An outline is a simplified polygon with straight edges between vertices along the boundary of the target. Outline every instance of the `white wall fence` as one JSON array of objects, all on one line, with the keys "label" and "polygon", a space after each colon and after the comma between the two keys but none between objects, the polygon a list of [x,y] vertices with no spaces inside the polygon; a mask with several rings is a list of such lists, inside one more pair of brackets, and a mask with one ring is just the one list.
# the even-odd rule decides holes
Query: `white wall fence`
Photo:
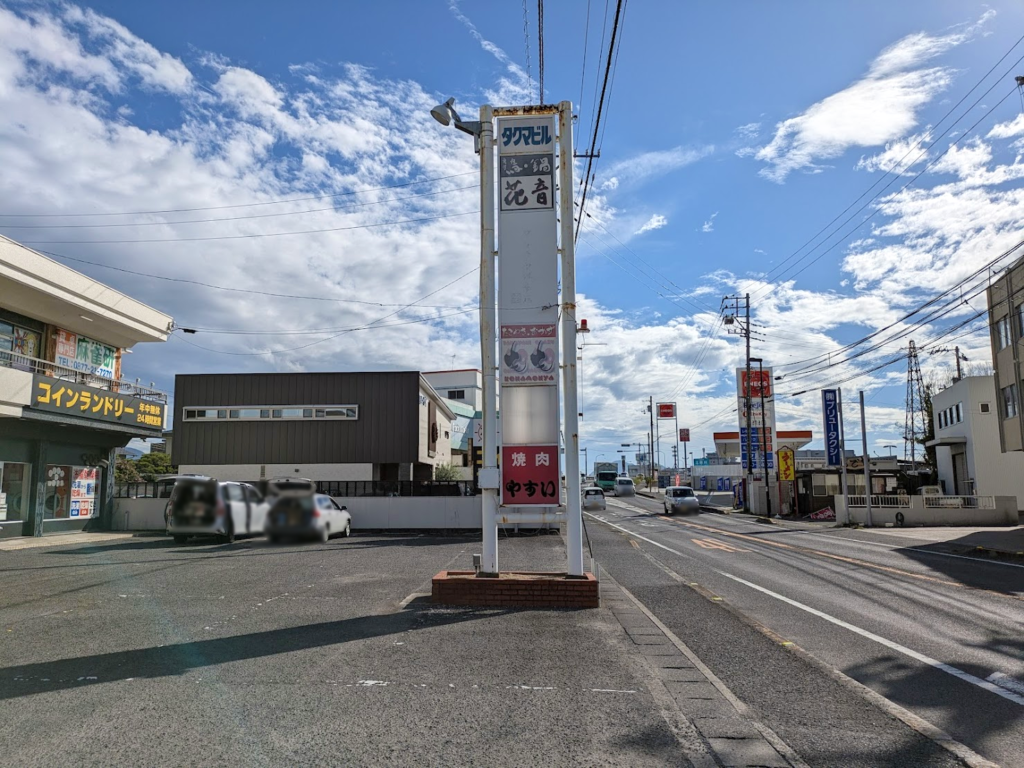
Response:
[{"label": "white wall fence", "polygon": [[[339,504],[346,506],[352,517],[353,530],[441,530],[480,529],[482,525],[481,496],[441,496],[437,497],[334,497]],[[168,499],[141,498],[117,498],[114,505],[113,528],[117,530],[148,531],[165,531],[164,510]],[[558,526],[558,521],[546,525]],[[508,529],[515,528],[510,523]]]},{"label": "white wall fence", "polygon": [[[873,525],[919,526],[1016,526],[1019,522],[1016,496],[871,495],[871,521]],[[836,496],[835,501],[837,522],[864,524],[867,519],[866,497],[862,495]]]}]

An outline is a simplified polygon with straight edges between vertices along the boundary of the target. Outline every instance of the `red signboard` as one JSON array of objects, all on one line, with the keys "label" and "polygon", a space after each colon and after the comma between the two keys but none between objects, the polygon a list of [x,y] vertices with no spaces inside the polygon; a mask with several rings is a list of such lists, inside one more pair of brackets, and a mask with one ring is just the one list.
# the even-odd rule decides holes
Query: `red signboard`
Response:
[{"label": "red signboard", "polygon": [[690,438],[690,430],[685,428],[679,430],[679,442],[689,442]]},{"label": "red signboard", "polygon": [[675,417],[675,403],[658,403],[657,406],[659,419],[669,419]]},{"label": "red signboard", "polygon": [[[750,372],[749,387],[749,395],[753,398],[761,398],[759,397],[771,398],[772,394],[771,370],[753,370]],[[743,370],[741,391],[746,397],[747,389],[747,373]]]},{"label": "red signboard", "polygon": [[559,502],[560,475],[558,446],[506,446],[502,447],[501,465],[502,469],[502,506],[557,506]]}]

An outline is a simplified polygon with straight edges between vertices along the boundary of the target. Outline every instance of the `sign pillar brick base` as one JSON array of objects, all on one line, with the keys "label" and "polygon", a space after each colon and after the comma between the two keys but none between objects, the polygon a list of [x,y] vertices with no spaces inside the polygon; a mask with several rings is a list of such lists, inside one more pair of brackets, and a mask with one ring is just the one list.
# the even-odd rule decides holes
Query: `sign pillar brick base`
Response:
[{"label": "sign pillar brick base", "polygon": [[497,577],[478,576],[474,571],[441,571],[432,580],[432,603],[457,606],[505,608],[599,608],[599,583],[593,574],[588,572],[581,577],[571,577],[564,573],[538,572],[503,572]]}]

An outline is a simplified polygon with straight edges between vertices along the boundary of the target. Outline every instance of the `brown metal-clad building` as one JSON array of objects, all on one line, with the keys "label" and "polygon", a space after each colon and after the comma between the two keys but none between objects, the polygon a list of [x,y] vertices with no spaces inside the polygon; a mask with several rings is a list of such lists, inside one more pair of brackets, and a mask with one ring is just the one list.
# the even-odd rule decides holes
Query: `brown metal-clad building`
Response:
[{"label": "brown metal-clad building", "polygon": [[359,372],[178,375],[175,384],[172,459],[180,471],[214,475],[223,479],[255,480],[284,475],[309,477],[319,480],[415,480],[432,478],[434,464],[450,461],[451,410],[417,371],[403,372]]}]

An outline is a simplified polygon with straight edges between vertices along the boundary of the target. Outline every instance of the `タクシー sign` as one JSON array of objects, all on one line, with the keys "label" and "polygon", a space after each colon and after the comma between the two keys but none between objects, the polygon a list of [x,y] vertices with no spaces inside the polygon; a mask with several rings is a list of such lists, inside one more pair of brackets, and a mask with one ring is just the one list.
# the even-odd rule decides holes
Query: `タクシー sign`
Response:
[{"label": "\u30bf\u30af\u30b7\u30fc sign", "polygon": [[560,479],[558,445],[547,446],[503,446],[501,459],[502,475],[502,506],[555,506],[559,505]]},{"label": "\u30bf\u30af\u30b7\u30fc sign", "polygon": [[148,429],[162,429],[164,425],[164,404],[60,380],[37,374],[33,378],[33,387],[30,408],[65,415],[127,425],[144,427]]}]

